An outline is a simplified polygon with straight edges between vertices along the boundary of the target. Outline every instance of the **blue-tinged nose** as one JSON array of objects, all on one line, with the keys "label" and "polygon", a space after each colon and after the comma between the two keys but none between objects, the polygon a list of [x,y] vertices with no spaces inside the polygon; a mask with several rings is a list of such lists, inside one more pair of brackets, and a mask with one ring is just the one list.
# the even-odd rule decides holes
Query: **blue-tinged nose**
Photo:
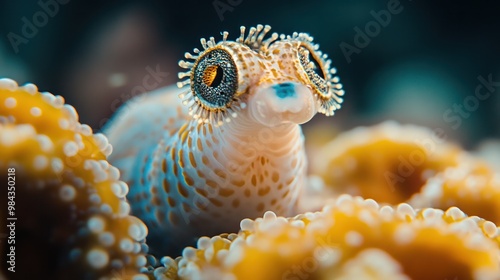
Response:
[{"label": "blue-tinged nose", "polygon": [[302,124],[310,120],[316,112],[316,102],[310,88],[298,82],[286,82],[256,88],[254,93],[249,96],[248,106],[250,114],[254,117],[256,121],[268,126],[274,126],[286,123]]},{"label": "blue-tinged nose", "polygon": [[271,87],[275,90],[276,95],[280,98],[296,97],[295,85],[293,83],[289,82],[285,82],[283,83],[277,84]]}]

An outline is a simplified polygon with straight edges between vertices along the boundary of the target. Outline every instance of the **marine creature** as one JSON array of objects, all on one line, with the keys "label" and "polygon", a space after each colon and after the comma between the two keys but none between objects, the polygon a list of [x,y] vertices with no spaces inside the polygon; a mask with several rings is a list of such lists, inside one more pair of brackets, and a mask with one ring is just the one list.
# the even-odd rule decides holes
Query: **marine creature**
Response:
[{"label": "marine creature", "polygon": [[[201,39],[203,50],[196,49],[179,64],[189,71],[179,74],[181,89],[165,88],[129,101],[106,128],[115,152],[105,136],[80,123],[75,108],[65,104],[62,97],[40,92],[32,83],[20,87],[12,80],[0,78],[0,170],[15,170],[16,235],[17,265],[31,269],[21,271],[16,277],[47,279],[396,279],[498,279],[500,272],[500,244],[499,179],[498,173],[457,146],[434,136],[430,130],[388,122],[371,128],[360,128],[342,134],[321,150],[323,162],[313,158],[311,171],[325,187],[319,191],[321,196],[332,198],[321,211],[302,213],[297,204],[310,202],[302,191],[313,183],[307,176],[303,136],[300,127],[318,112],[331,116],[341,105],[343,91],[331,63],[306,33],[265,37],[271,27],[258,25],[247,34],[244,27],[236,41],[229,41],[225,32],[222,41]],[[5,256],[10,248],[0,241],[2,274],[8,273]],[[10,210],[1,208],[0,215],[3,227]],[[10,172],[0,174],[0,181],[7,181]],[[4,206],[12,195],[0,197]],[[174,258],[182,248],[182,256]],[[169,254],[158,261],[154,258]],[[196,243],[196,248],[184,246]]]},{"label": "marine creature", "polygon": [[331,62],[309,35],[297,32],[290,36],[274,34],[264,39],[271,27],[259,25],[251,28],[247,35],[245,27],[241,27],[241,36],[234,41],[228,40],[228,33],[224,31],[222,40],[217,43],[212,36],[209,40],[201,39],[202,48],[185,54],[187,61],[180,61],[179,65],[188,71],[179,73],[179,89],[167,88],[131,100],[108,125],[105,131],[115,150],[109,158],[110,162],[119,168],[130,189],[127,197],[132,206],[132,212],[144,221],[149,229],[148,243],[153,244],[152,249],[162,253],[174,252],[195,241],[197,237],[236,231],[241,218],[257,217],[269,210],[285,216],[296,215],[296,205],[306,178],[306,157],[304,151],[304,139],[299,125],[308,121],[318,112],[330,116],[341,106],[343,91]]},{"label": "marine creature", "polygon": [[111,152],[111,147],[103,134],[94,134],[89,126],[79,123],[76,111],[72,106],[64,104],[64,99],[47,92],[40,93],[35,85],[29,84],[20,87],[11,79],[0,79],[0,180],[4,185],[0,199],[2,205],[0,212],[2,233],[8,225],[14,227],[9,233],[10,239],[1,240],[1,272],[10,279],[110,279],[118,275],[127,275],[129,279],[147,279],[140,271],[146,264],[147,245],[143,242],[148,232],[145,224],[136,217],[129,215],[130,204],[124,199],[129,187],[119,179],[119,170],[108,163],[106,158]]}]

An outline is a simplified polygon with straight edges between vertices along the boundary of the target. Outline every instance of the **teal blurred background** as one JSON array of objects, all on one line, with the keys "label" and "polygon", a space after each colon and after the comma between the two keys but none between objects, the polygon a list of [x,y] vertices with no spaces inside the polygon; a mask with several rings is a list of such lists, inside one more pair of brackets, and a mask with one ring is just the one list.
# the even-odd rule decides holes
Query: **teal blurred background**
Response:
[{"label": "teal blurred background", "polygon": [[272,25],[274,32],[289,34],[295,31],[310,33],[320,45],[320,49],[328,54],[337,68],[346,93],[343,108],[332,118],[316,117],[312,123],[320,123],[337,131],[361,125],[369,125],[389,119],[444,129],[449,139],[453,139],[468,147],[476,147],[481,140],[500,137],[500,6],[497,1],[432,1],[404,0],[376,1],[372,0],[352,1],[253,1],[249,0],[183,1],[91,1],[71,0],[11,1],[1,0],[0,5],[0,76],[15,79],[20,83],[31,82],[37,84],[40,90],[64,96],[68,103],[76,107],[82,121],[98,130],[115,110],[134,94],[146,75],[153,75],[159,87],[175,83],[179,69],[177,62],[185,52],[199,46],[199,38],[213,36],[218,40],[221,31],[228,31],[234,40],[239,34],[239,25],[253,26],[260,23]]}]

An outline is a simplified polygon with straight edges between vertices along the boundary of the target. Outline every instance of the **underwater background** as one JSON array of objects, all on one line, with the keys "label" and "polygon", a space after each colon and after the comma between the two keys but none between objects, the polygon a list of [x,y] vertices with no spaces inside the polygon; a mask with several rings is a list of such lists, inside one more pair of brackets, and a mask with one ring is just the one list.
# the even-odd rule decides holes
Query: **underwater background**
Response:
[{"label": "underwater background", "polygon": [[[0,80],[0,164],[2,170],[12,165],[20,166],[17,197],[18,212],[23,221],[17,229],[16,238],[25,242],[16,248],[20,273],[12,277],[4,263],[0,268],[11,279],[33,278],[32,273],[57,279],[198,279],[411,279],[500,279],[500,123],[500,4],[496,2],[392,0],[376,1],[276,1],[224,0],[190,1],[90,1],[68,0],[0,1],[0,77],[37,85],[20,86],[9,80]],[[243,220],[240,231],[198,239],[197,247],[184,250],[182,257],[148,254],[147,229],[143,222],[129,214],[130,206],[125,198],[129,189],[117,169],[108,162],[111,149],[107,139],[99,133],[115,112],[131,97],[176,83],[180,69],[178,61],[200,44],[199,39],[213,36],[218,42],[222,31],[228,31],[230,41],[238,38],[240,26],[254,26],[267,23],[277,33],[307,32],[332,61],[345,91],[342,107],[333,117],[317,116],[303,126],[311,176],[304,200],[322,211],[285,218],[270,212]],[[0,230],[1,261],[10,250],[3,242],[8,235]],[[0,226],[4,227],[6,212],[2,208]],[[145,77],[153,82],[153,87],[145,89]],[[0,182],[13,176],[2,171]],[[0,197],[0,205],[7,205],[7,197]],[[31,271],[22,270],[28,263],[33,265]],[[37,155],[48,156],[51,164]],[[62,98],[38,92],[48,91]]]},{"label": "underwater background", "polygon": [[[270,24],[275,32],[288,34],[295,31],[310,33],[324,52],[329,54],[341,78],[346,94],[343,108],[334,119],[316,117],[310,125],[321,121],[338,130],[377,123],[387,119],[442,128],[449,137],[469,147],[475,147],[481,140],[499,136],[500,98],[497,93],[476,105],[471,103],[463,114],[453,107],[464,104],[466,97],[474,94],[480,76],[500,81],[500,19],[498,15],[500,7],[497,1],[415,1],[401,0],[394,14],[377,26],[372,24],[381,10],[386,10],[390,1],[250,1],[246,0],[194,1],[89,1],[67,0],[62,2],[45,18],[35,16],[45,8],[36,1],[0,1],[0,76],[10,77],[20,83],[33,82],[41,88],[63,95],[68,103],[75,106],[82,122],[98,130],[111,114],[130,97],[133,89],[151,69],[158,68],[169,74],[159,77],[158,87],[176,83],[178,70],[177,61],[188,51],[197,46],[201,37],[218,36],[221,31],[230,31],[230,38],[238,35],[240,25]],[[35,31],[25,27],[27,21],[33,24],[36,20]]]}]

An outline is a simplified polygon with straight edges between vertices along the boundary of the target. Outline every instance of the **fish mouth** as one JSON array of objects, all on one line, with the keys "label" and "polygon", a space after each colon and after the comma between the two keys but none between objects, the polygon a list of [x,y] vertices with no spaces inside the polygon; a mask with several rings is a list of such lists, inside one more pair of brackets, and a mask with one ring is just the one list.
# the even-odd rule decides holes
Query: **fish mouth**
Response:
[{"label": "fish mouth", "polygon": [[294,82],[286,82],[258,89],[249,97],[249,108],[251,116],[258,122],[267,126],[275,126],[287,123],[302,124],[308,122],[317,112],[317,103],[315,99],[312,90],[308,87],[302,84]]}]

